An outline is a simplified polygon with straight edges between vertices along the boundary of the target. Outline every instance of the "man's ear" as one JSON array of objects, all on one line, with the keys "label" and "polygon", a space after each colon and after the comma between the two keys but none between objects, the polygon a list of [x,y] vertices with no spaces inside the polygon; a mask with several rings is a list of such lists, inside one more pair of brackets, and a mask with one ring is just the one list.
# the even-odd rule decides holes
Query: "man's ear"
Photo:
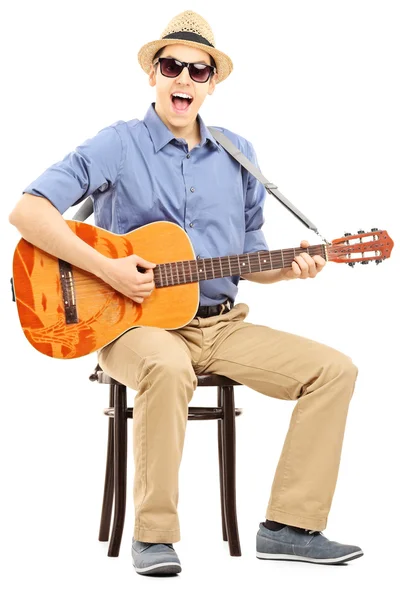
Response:
[{"label": "man's ear", "polygon": [[149,73],[149,84],[152,88],[153,87],[156,85],[156,74],[154,65],[151,65]]},{"label": "man's ear", "polygon": [[211,96],[214,91],[218,78],[218,73],[215,73],[212,78],[211,83],[210,81],[208,93]]}]

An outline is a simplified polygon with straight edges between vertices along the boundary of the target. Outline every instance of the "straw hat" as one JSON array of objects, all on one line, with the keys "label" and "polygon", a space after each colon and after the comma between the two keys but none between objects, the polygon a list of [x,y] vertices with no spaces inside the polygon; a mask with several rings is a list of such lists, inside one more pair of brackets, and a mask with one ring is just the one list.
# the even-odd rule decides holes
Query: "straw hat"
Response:
[{"label": "straw hat", "polygon": [[213,33],[210,26],[207,21],[198,14],[190,10],[188,10],[179,14],[172,19],[161,34],[160,39],[147,43],[139,50],[138,57],[139,62],[142,68],[146,73],[150,73],[150,68],[154,56],[158,50],[165,46],[179,43],[204,50],[214,58],[218,74],[217,84],[226,79],[233,69],[233,65],[231,59],[225,54],[215,48],[215,42]]}]

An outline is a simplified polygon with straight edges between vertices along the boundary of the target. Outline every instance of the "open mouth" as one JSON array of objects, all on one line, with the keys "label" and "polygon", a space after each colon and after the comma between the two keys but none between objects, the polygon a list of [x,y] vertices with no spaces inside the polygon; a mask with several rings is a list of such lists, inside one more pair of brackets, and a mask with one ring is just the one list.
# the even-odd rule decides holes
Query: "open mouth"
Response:
[{"label": "open mouth", "polygon": [[187,111],[193,100],[193,98],[182,98],[171,95],[171,101],[174,112],[181,114],[187,112]]}]

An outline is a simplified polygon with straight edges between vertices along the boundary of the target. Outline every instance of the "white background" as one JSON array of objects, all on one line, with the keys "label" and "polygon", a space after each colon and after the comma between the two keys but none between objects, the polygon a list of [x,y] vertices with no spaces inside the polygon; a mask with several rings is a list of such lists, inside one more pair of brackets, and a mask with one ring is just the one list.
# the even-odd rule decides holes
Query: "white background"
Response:
[{"label": "white background", "polygon": [[[2,567],[8,566],[1,582],[10,598],[38,595],[44,599],[91,595],[97,598],[130,598],[135,593],[175,598],[200,597],[224,587],[232,598],[242,598],[251,585],[253,597],[337,598],[339,594],[395,595],[397,559],[399,489],[398,292],[395,287],[399,272],[399,50],[398,2],[359,0],[278,0],[238,3],[224,1],[154,2],[72,0],[34,1],[3,4],[2,65],[1,223],[2,381],[1,453],[2,461]],[[245,411],[237,421],[237,499],[242,557],[231,557],[221,535],[216,422],[189,422],[180,474],[179,510],[182,539],[175,546],[184,568],[179,577],[158,579],[137,576],[131,564],[130,547],[134,520],[132,494],[133,481],[131,420],[129,430],[128,498],[125,526],[119,559],[107,558],[107,544],[97,541],[105,460],[107,421],[102,412],[108,402],[107,387],[88,382],[97,355],[70,361],[51,360],[35,351],[23,336],[9,289],[13,250],[20,236],[8,222],[8,214],[28,183],[84,140],[118,119],[142,118],[155,95],[136,59],[141,45],[158,37],[171,18],[187,9],[195,10],[211,23],[218,47],[232,57],[235,69],[200,109],[206,124],[227,127],[249,139],[255,147],[262,172],[331,239],[375,227],[387,229],[395,244],[391,258],[380,265],[350,267],[330,262],[318,278],[266,286],[241,280],[236,301],[250,304],[249,321],[290,331],[329,344],[350,355],[360,371],[349,412],[338,481],[325,535],[337,541],[362,546],[366,556],[340,567],[256,560],[255,539],[259,522],[264,519],[270,488],[294,404],[269,398],[244,387],[236,388],[236,404]],[[297,246],[301,239],[320,242],[270,195],[266,198],[264,231],[271,249]],[[216,391],[197,389],[192,405],[215,405]]]}]

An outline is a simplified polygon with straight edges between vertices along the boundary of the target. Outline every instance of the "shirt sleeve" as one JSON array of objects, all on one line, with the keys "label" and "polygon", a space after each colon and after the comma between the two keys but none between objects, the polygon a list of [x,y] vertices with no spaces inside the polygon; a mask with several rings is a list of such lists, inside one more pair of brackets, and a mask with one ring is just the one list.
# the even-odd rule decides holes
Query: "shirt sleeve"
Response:
[{"label": "shirt sleeve", "polygon": [[[249,172],[249,176],[246,194],[245,205],[245,230],[244,249],[243,253],[250,253],[269,249],[264,234],[261,229],[264,223],[263,211],[266,194],[266,190],[262,183],[251,174]],[[251,143],[248,142],[250,150],[249,159],[252,163],[259,167],[255,151]]]},{"label": "shirt sleeve", "polygon": [[86,140],[73,151],[69,153],[60,161],[52,165],[22,191],[26,193],[46,197],[62,214],[71,206],[79,202],[99,188],[103,191],[117,182],[122,161],[122,139],[113,124],[101,130],[92,138]]}]

